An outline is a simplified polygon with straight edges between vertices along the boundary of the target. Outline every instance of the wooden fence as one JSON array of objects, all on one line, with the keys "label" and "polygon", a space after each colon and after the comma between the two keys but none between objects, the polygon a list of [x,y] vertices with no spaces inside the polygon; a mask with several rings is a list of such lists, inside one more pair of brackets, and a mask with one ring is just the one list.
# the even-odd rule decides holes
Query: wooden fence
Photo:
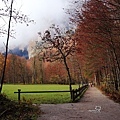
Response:
[{"label": "wooden fence", "polygon": [[64,91],[21,91],[21,89],[18,89],[18,92],[13,92],[16,93],[18,94],[18,102],[20,102],[21,98],[21,94],[28,93],[28,94],[31,93],[54,93],[67,92],[71,92],[72,96],[72,101],[75,101],[83,92],[87,87],[89,85],[85,85],[79,88],[74,90],[74,89],[71,91],[66,90]]},{"label": "wooden fence", "polygon": [[84,91],[88,88],[88,85],[83,85],[83,86],[79,88],[74,90],[73,88],[72,93],[72,101],[75,101],[78,97],[82,95]]}]

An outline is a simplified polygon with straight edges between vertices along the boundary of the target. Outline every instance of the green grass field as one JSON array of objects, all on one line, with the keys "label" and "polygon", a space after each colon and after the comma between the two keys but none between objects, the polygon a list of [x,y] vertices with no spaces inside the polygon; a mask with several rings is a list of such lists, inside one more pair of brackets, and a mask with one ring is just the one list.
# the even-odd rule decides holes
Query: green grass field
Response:
[{"label": "green grass field", "polygon": [[[46,104],[52,103],[56,104],[57,103],[66,103],[70,102],[70,93],[68,92],[66,93],[33,93],[35,94],[29,93],[25,93],[21,94],[21,100],[24,101],[28,101],[34,103],[41,104],[48,103]],[[58,84],[50,85],[52,84],[46,85],[47,84],[43,85],[45,84],[41,85],[11,85],[7,84],[3,86],[3,94],[5,94],[9,99],[17,101],[17,94],[15,94],[13,93],[18,91],[18,89],[21,89],[21,91],[42,91],[57,90],[69,90],[69,85],[56,85]],[[78,85],[72,85],[72,88],[78,88]]]}]

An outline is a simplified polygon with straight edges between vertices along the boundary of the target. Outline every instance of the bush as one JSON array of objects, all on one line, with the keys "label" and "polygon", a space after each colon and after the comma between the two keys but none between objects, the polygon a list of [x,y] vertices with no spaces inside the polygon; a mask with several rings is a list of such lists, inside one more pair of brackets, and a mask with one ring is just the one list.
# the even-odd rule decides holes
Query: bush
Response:
[{"label": "bush", "polygon": [[40,112],[39,108],[26,103],[22,103],[18,104],[19,103],[10,100],[5,97],[4,95],[0,94],[0,118],[1,118],[0,120],[24,120],[22,119],[27,120],[33,120],[38,116],[36,115],[41,113]]}]

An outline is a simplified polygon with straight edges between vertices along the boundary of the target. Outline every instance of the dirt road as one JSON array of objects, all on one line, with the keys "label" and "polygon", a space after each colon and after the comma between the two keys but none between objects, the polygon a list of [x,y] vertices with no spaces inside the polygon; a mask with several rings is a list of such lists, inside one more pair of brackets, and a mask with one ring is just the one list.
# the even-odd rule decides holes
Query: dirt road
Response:
[{"label": "dirt road", "polygon": [[93,87],[89,87],[87,91],[84,95],[80,102],[76,103],[58,104],[42,104],[40,107],[40,108],[44,113],[37,119],[40,120],[120,120],[120,104],[114,102],[100,92],[97,88]]}]

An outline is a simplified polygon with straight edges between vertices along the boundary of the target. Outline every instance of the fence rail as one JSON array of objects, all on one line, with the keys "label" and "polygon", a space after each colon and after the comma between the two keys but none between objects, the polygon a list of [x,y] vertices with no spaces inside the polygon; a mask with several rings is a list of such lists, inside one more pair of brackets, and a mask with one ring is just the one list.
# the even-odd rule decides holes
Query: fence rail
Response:
[{"label": "fence rail", "polygon": [[67,90],[61,91],[21,91],[21,89],[18,89],[18,92],[13,92],[16,93],[18,94],[18,102],[20,102],[21,98],[21,94],[28,93],[28,94],[31,93],[56,93],[67,92],[71,92],[72,96],[72,101],[75,101],[82,93],[87,87],[89,85],[85,85],[79,88],[74,90],[74,89],[71,91]]},{"label": "fence rail", "polygon": [[73,88],[72,93],[72,100],[75,101],[78,97],[82,95],[83,92],[87,89],[88,85],[85,85],[79,88],[74,90]]}]

